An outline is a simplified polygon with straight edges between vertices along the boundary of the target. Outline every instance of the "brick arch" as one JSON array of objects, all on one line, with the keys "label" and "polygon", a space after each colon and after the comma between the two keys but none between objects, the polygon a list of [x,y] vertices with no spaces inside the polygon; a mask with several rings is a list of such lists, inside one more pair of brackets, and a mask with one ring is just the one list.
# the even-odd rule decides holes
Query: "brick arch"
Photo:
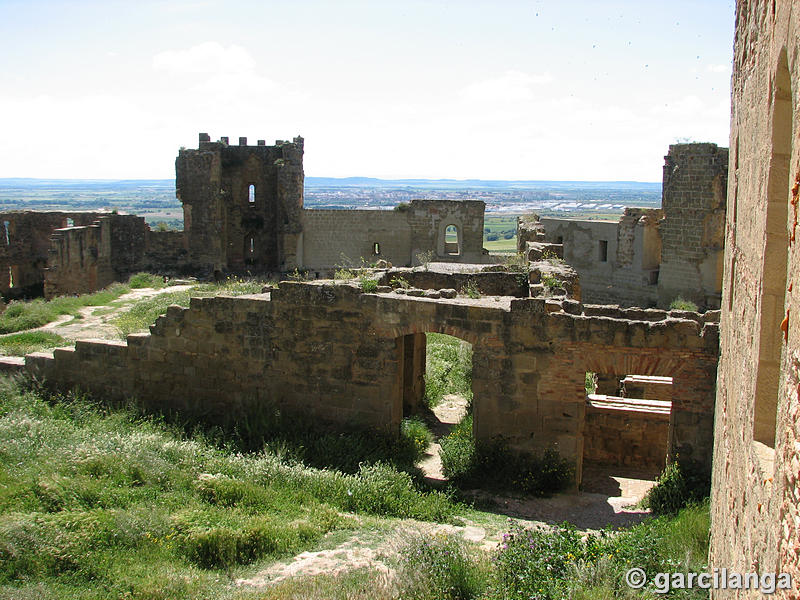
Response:
[{"label": "brick arch", "polygon": [[605,347],[599,347],[585,350],[584,361],[585,370],[600,373],[619,373],[654,376],[677,376],[688,366],[686,360],[676,356],[666,356],[662,353],[651,353],[641,349],[636,349],[629,352],[621,352]]},{"label": "brick arch", "polygon": [[482,337],[486,335],[482,335],[475,331],[463,328],[453,327],[437,321],[428,320],[426,321],[419,321],[402,326],[394,327],[376,327],[376,332],[379,336],[389,338],[396,338],[410,334],[429,333],[440,333],[450,335],[466,341],[475,346],[479,344]]}]

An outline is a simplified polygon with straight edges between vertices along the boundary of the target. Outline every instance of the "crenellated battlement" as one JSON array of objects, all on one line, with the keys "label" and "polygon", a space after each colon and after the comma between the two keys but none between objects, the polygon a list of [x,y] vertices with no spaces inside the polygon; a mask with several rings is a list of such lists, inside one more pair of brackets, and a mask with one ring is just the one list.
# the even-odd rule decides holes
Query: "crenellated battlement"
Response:
[{"label": "crenellated battlement", "polygon": [[293,146],[302,151],[305,139],[301,136],[295,136],[291,142],[279,139],[275,141],[275,144],[267,147],[266,140],[258,138],[256,146],[248,146],[248,137],[241,135],[238,139],[238,146],[234,146],[230,144],[230,138],[227,136],[222,136],[216,141],[211,141],[211,136],[207,133],[201,132],[198,136],[198,150],[203,150],[234,147],[261,148],[281,148],[285,146]]}]

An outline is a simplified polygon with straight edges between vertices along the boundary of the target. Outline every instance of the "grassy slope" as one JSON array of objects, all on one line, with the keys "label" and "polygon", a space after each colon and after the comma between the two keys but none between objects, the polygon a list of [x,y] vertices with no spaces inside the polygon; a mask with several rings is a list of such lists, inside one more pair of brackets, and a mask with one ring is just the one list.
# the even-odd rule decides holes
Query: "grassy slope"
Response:
[{"label": "grassy slope", "polygon": [[239,280],[234,279],[222,284],[200,284],[184,291],[167,292],[137,302],[129,309],[114,319],[112,323],[119,328],[123,338],[130,333],[146,330],[160,315],[165,314],[168,307],[173,304],[188,307],[191,297],[223,295],[238,295],[260,293],[264,282]]},{"label": "grassy slope", "polygon": [[82,400],[62,400],[52,405],[4,380],[0,384],[0,597],[109,598],[160,598],[239,597],[230,580],[247,566],[315,547],[328,531],[354,529],[370,517],[355,518],[351,513],[448,521],[456,507],[441,494],[417,492],[407,475],[381,465],[363,468],[357,476],[281,463],[273,454],[245,455],[218,449],[200,439],[185,439],[155,422],[138,420],[124,411],[104,412]]}]

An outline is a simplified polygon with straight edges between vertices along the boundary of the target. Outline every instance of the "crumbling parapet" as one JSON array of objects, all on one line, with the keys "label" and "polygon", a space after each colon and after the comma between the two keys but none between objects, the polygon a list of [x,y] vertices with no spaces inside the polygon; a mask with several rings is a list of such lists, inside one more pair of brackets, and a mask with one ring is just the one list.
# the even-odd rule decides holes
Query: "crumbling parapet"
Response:
[{"label": "crumbling parapet", "polygon": [[271,294],[193,299],[189,308],[171,307],[146,334],[129,335],[127,343],[79,341],[75,348],[28,356],[25,369],[59,388],[79,385],[82,389],[111,398],[137,396],[158,410],[173,410],[212,419],[231,419],[270,406],[337,423],[361,425],[398,433],[404,406],[413,406],[424,361],[418,360],[416,337],[428,331],[458,336],[473,345],[474,426],[477,439],[486,440],[502,435],[516,450],[539,452],[552,447],[576,463],[579,481],[586,405],[585,372],[674,376],[675,399],[670,417],[672,450],[707,462],[710,448],[717,346],[713,323],[696,314],[659,313],[656,320],[632,320],[620,309],[605,316],[591,316],[590,308],[575,301],[534,298],[440,298],[403,296],[392,293],[364,293],[356,283],[316,282],[283,282]]},{"label": "crumbling parapet", "polygon": [[90,225],[59,228],[52,232],[46,267],[43,271],[44,281],[44,295],[47,299],[60,295],[90,293],[102,288],[115,281],[124,281],[132,274],[140,270],[145,257],[148,228],[143,218],[130,215],[109,214],[101,216]]}]

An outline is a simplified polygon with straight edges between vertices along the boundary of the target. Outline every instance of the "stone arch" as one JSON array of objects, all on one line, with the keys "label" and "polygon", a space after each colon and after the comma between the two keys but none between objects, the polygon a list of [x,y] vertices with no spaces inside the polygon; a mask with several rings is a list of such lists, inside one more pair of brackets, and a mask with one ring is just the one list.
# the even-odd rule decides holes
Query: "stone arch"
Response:
[{"label": "stone arch", "polygon": [[[383,335],[395,339],[396,356],[398,363],[398,376],[393,413],[404,415],[412,414],[418,410],[424,400],[425,392],[425,378],[427,359],[427,333],[437,333],[449,335],[472,345],[474,363],[474,353],[479,350],[480,339],[476,333],[466,329],[447,326],[438,322],[425,320],[401,327],[384,330]],[[477,411],[473,411],[473,431],[477,431],[479,417]],[[475,381],[473,376],[472,389],[475,390]]]},{"label": "stone arch", "polygon": [[[438,255],[443,257],[452,256],[461,256],[463,253],[463,225],[460,219],[448,218],[442,220],[439,227],[437,246]],[[454,228],[457,240],[456,242],[447,242],[448,228]]]}]

